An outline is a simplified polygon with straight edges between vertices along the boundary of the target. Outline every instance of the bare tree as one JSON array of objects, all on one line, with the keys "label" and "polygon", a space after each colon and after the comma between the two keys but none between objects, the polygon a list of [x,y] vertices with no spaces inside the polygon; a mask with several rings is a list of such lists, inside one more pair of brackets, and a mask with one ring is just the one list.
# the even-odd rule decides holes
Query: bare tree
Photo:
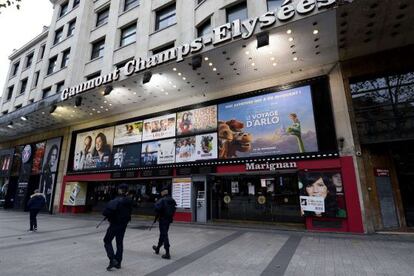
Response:
[{"label": "bare tree", "polygon": [[0,1],[0,12],[1,14],[1,10],[5,9],[6,8],[11,6],[15,6],[18,9],[20,9],[20,6],[21,0],[9,0],[3,1],[4,0]]}]

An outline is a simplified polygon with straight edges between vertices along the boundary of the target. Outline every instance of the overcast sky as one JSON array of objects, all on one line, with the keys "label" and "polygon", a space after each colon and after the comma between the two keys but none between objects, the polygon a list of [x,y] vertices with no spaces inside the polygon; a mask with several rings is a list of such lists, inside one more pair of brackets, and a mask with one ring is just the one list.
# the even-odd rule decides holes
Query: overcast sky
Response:
[{"label": "overcast sky", "polygon": [[[41,33],[44,25],[49,26],[52,18],[53,7],[49,0],[22,0],[20,11],[13,7],[1,9],[0,20],[0,96],[3,93],[9,67],[9,62],[8,57],[14,50],[19,48]],[[6,1],[4,0],[0,0],[0,4]]]}]

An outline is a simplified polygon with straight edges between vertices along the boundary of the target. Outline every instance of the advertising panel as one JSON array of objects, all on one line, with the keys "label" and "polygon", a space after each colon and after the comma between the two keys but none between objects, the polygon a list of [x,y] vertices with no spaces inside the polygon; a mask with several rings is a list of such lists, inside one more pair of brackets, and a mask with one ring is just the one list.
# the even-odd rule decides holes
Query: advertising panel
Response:
[{"label": "advertising panel", "polygon": [[216,104],[211,106],[206,107],[185,111],[177,113],[177,135],[197,134],[202,132],[215,131],[217,127],[217,108]]},{"label": "advertising panel", "polygon": [[191,184],[192,186],[191,178],[173,178],[172,189],[172,198],[176,201],[177,205],[177,208],[184,208],[188,209],[191,208]]},{"label": "advertising panel", "polygon": [[114,145],[128,144],[132,143],[141,142],[142,138],[142,128],[143,124],[142,121],[136,121],[138,122],[133,122],[121,124],[115,126],[115,130]]},{"label": "advertising panel", "polygon": [[177,163],[182,162],[186,162],[195,161],[196,159],[196,136],[191,136],[189,137],[181,138],[177,138],[176,143],[176,161]]},{"label": "advertising panel", "polygon": [[286,154],[309,152],[313,152],[318,150],[310,86],[305,86],[284,91],[267,94],[220,104],[218,107],[218,114],[219,158],[223,159],[230,158]]},{"label": "advertising panel", "polygon": [[314,171],[310,172],[299,172],[299,180],[300,200],[301,214],[304,216],[329,217],[346,217],[346,209],[341,174],[339,171],[329,172],[323,172]]},{"label": "advertising panel", "polygon": [[64,196],[63,205],[70,206],[82,206],[86,204],[87,183],[79,182],[67,182],[65,188]]},{"label": "advertising panel", "polygon": [[143,136],[142,140],[145,141],[166,138],[175,136],[176,114],[174,113],[145,120],[144,119],[143,128]]},{"label": "advertising panel", "polygon": [[216,159],[218,151],[217,146],[217,133],[212,133],[208,134],[196,135],[196,154],[195,159],[197,160]]},{"label": "advertising panel", "polygon": [[114,127],[107,127],[109,128],[98,129],[90,131],[77,134],[76,139],[76,144],[75,148],[73,170],[78,171],[90,169],[101,169],[110,167],[111,163],[110,160],[112,152],[113,141],[114,137]]},{"label": "advertising panel", "polygon": [[32,174],[39,174],[41,171],[42,162],[45,151],[45,148],[46,142],[39,142],[41,143],[36,143],[35,147],[35,151],[33,159],[32,170]]},{"label": "advertising panel", "polygon": [[14,149],[6,149],[4,150],[0,150],[0,176],[7,176],[11,173],[10,172],[12,165],[13,159]]},{"label": "advertising panel", "polygon": [[112,167],[115,168],[125,168],[138,167],[140,163],[141,153],[141,144],[129,144],[127,145],[115,146],[113,147],[112,156]]},{"label": "advertising panel", "polygon": [[157,165],[158,155],[158,141],[153,141],[151,142],[143,143],[142,145],[141,158],[141,166],[152,166]]},{"label": "advertising panel", "polygon": [[166,140],[158,141],[158,159],[157,164],[165,164],[174,163],[175,159],[175,139],[170,139]]}]

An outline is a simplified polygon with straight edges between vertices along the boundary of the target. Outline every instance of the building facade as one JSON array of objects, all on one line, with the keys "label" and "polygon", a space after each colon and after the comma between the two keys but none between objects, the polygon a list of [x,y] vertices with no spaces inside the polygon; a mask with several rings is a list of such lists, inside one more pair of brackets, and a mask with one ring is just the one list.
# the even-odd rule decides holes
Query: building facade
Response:
[{"label": "building facade", "polygon": [[178,203],[177,220],[200,222],[261,222],[286,225],[313,230],[363,233],[386,229],[400,229],[411,225],[413,218],[410,179],[414,155],[407,149],[412,142],[412,61],[407,58],[413,50],[412,20],[407,16],[414,8],[408,1],[345,1],[325,0],[261,1],[206,0],[200,1],[140,0],[84,1],[54,1],[54,14],[50,26],[34,39],[10,56],[9,76],[2,98],[0,124],[0,143],[1,180],[5,207],[23,209],[30,193],[37,187],[47,196],[50,212],[97,212],[114,194],[119,183],[127,182],[139,208],[135,211],[140,215],[151,215],[153,204],[162,188],[168,188]]}]

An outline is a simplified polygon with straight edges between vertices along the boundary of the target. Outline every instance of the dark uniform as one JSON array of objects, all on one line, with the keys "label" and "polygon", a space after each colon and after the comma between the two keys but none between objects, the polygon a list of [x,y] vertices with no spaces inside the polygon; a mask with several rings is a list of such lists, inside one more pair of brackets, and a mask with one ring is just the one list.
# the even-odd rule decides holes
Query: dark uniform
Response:
[{"label": "dark uniform", "polygon": [[45,207],[46,201],[44,196],[42,193],[38,193],[36,189],[35,194],[31,195],[30,199],[27,204],[27,207],[30,213],[30,227],[29,231],[37,231],[37,215],[40,211],[42,209]]},{"label": "dark uniform", "polygon": [[157,214],[159,221],[159,230],[160,232],[158,244],[156,247],[154,244],[153,249],[157,255],[159,252],[161,246],[164,246],[166,253],[161,257],[165,259],[170,259],[170,246],[168,234],[170,224],[173,222],[173,217],[175,213],[176,208],[176,204],[175,200],[168,196],[168,192],[165,192],[164,196],[156,202],[155,206],[155,210]]},{"label": "dark uniform", "polygon": [[[103,214],[108,220],[110,224],[108,228],[105,236],[103,240],[105,249],[110,262],[107,271],[114,267],[120,269],[121,265],[123,253],[123,241],[127,225],[131,219],[131,215],[133,203],[131,199],[126,196],[127,184],[126,187],[121,185],[118,190],[123,191],[123,194],[112,200],[108,203],[103,213]],[[112,244],[112,241],[115,237],[117,250],[115,254]]]}]

